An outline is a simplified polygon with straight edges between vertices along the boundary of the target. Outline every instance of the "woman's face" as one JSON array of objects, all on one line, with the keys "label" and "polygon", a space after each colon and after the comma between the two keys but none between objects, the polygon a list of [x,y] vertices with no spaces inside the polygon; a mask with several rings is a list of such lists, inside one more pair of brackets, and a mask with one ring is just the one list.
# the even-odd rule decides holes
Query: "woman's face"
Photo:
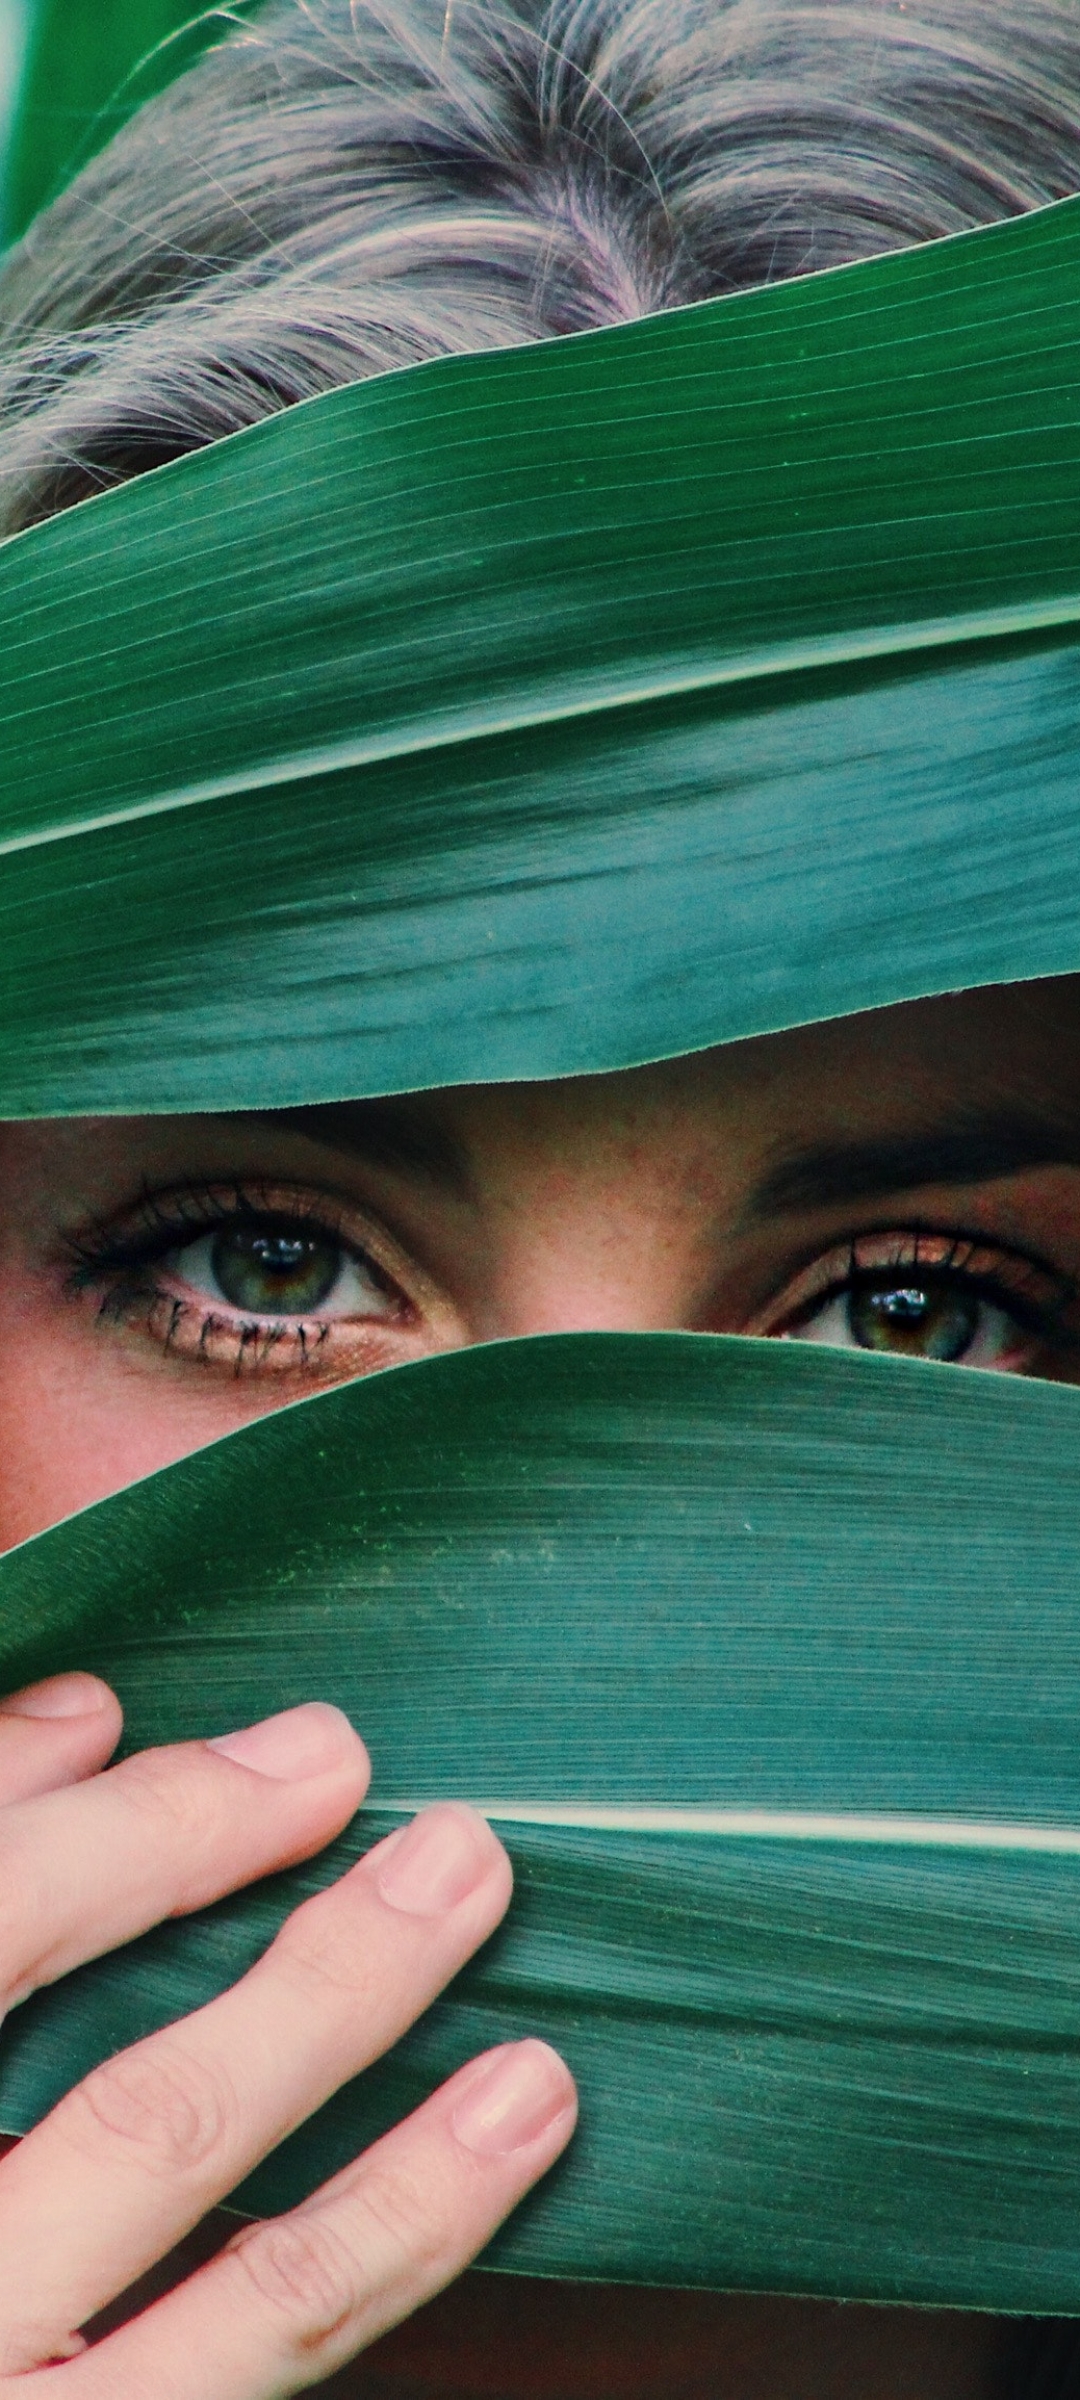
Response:
[{"label": "woman's face", "polygon": [[[272,1114],[10,1124],[0,1130],[0,1536],[8,1544],[268,1410],[326,1384],[456,1344],[580,1328],[729,1330],[871,1347],[1080,1381],[1080,978],[937,1000],[760,1040],[629,1073],[559,1083],[460,1089],[423,1098]],[[744,2400],[759,2392],[828,2400],[845,2391],[892,2400],[899,2366],[919,2400],[974,2400],[998,2387],[1000,2330],[991,2318],[696,2294],[559,2289],[484,2275],[468,2278],[378,2346],[382,2381],[358,2364],[331,2388],[434,2396],[470,2392],[628,2400],[658,2389]]]},{"label": "woman's face", "polygon": [[1080,1380],[1080,981],[1062,980],[915,1003],[629,1072],[547,1084],[466,1087],[419,1098],[252,1115],[56,1121],[0,1126],[0,1534],[7,1545],[252,1418],[329,1383],[462,1343],[574,1329],[735,1331],[889,1349],[996,1370]]}]

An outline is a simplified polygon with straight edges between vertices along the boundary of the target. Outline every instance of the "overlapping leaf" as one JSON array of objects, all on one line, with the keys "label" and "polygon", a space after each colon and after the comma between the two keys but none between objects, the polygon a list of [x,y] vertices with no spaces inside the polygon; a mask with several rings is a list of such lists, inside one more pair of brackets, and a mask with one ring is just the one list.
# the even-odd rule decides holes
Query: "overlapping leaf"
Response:
[{"label": "overlapping leaf", "polygon": [[[19,539],[0,556],[4,772],[0,878],[0,1109],[7,1113],[267,1105],[481,1078],[603,1068],[917,993],[1076,966],[1080,202],[914,254],[526,352],[440,363],[320,400]],[[1075,1847],[1039,1847],[1039,1826],[1079,1826],[1075,1737],[1080,1631],[1074,1497],[1078,1394],[753,1344],[596,1338],[437,1361],[287,1411],[32,1544],[0,1566],[5,1683],[75,1657],[116,1677],[136,1742],[239,1720],[319,1688],[343,1700],[374,1743],[381,1808],[452,1789],[508,1809],[522,1893],[507,1931],[379,2076],[344,2098],[259,2177],[259,2202],[300,2189],[487,2036],[547,2026],[583,2077],[585,2135],[505,2238],[501,2256],[532,2269],[1044,2308],[1080,2308],[1075,2235],[1080,2139]],[[305,1883],[331,1873],[349,1845],[315,1867],[94,1968],[17,2018],[0,2057],[6,2121],[24,2124],[85,2062],[227,1980]],[[783,1838],[524,1823],[542,1802],[908,1813],[963,1823],[965,1841]],[[992,1817],[1028,1829],[1011,1849],[969,1828]]]},{"label": "overlapping leaf", "polygon": [[[701,1337],[580,1336],[488,1348],[399,1370],[281,1413],[47,1534],[0,1565],[3,1684],[75,1657],[115,1678],[134,1744],[242,1721],[319,1689],[363,1724],[375,1759],[374,1806],[324,1860],[86,1970],[12,2019],[0,2058],[0,2118],[23,2125],[91,2059],[216,1991],[255,1954],[288,1906],[386,1825],[386,1811],[438,1793],[470,1794],[504,1816],[519,1882],[510,1924],[411,2038],[265,2166],[242,2197],[271,2206],[306,2188],[483,2041],[538,2028],[564,2048],[583,2081],[584,2132],[565,2163],[501,2239],[495,2258],[527,2270],[1045,2309],[1077,2308],[1076,2195],[1080,2171],[1080,1834],[1046,1851],[1039,1828],[1080,1824],[1080,1549],[1074,1493],[1080,1393],[931,1367]],[[937,1820],[901,1841],[743,1837],[515,1823],[553,1799],[571,1818],[600,1803],[899,1813]]]},{"label": "overlapping leaf", "polygon": [[146,98],[175,78],[243,11],[245,0],[234,0],[228,12],[211,7],[201,10],[189,0],[35,0],[29,0],[30,23],[26,56],[4,168],[3,240],[13,241],[89,156],[100,150]]},{"label": "overlapping leaf", "polygon": [[1080,498],[1080,201],[1020,221],[837,272],[525,351],[442,361],[326,396],[18,538],[0,556],[0,1108],[10,1113],[282,1103],[457,1081],[599,1069],[944,987],[1070,968],[1080,959],[1072,887],[1077,838],[1077,515]]}]

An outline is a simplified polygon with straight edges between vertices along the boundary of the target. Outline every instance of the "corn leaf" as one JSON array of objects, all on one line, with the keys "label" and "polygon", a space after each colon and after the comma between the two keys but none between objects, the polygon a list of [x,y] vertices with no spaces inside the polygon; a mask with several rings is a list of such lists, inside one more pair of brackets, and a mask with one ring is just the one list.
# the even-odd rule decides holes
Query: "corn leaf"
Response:
[{"label": "corn leaf", "polygon": [[[853,269],[520,353],[445,361],[325,397],[18,538],[0,554],[0,1112],[271,1106],[480,1078],[601,1069],[929,991],[1076,968],[1080,202]],[[507,1927],[407,2042],[264,2167],[241,2199],[271,2206],[308,2187],[484,2040],[537,2027],[565,2048],[586,2092],[583,2136],[492,2254],[526,2270],[1080,2312],[1075,2226],[1080,2154],[1077,1717],[1080,1630],[1073,1480],[1080,1393],[898,1362],[690,1337],[578,1337],[444,1358],[301,1404],[106,1503],[0,1562],[5,1684],[78,1658],[116,1680],[133,1744],[234,1723],[318,1690],[342,1701],[375,1749],[375,1801],[329,1857],[102,1962],[17,2013],[0,2052],[0,2115],[18,2129],[95,2058],[219,1988],[256,1953],[288,1905],[416,1799],[447,1790],[487,1803],[507,1826],[520,1895]]]},{"label": "corn leaf", "polygon": [[92,2060],[217,1991],[257,1953],[287,1908],[423,1796],[473,1796],[503,1822],[519,1884],[508,1925],[392,2057],[296,2135],[239,2196],[253,2208],[294,2199],[483,2042],[538,2028],[562,2046],[582,2081],[584,2128],[567,2159],[498,2240],[492,2261],[530,2271],[1080,2312],[1075,2198],[1080,2178],[1080,1557],[1074,1491],[1080,1392],[937,1367],[702,1336],[575,1336],[496,1346],[408,1367],[287,1409],[54,1530],[0,1562],[3,1684],[76,1658],[112,1677],[126,1702],[130,1744],[220,1729],[317,1692],[336,1698],[363,1728],[376,1761],[372,1805],[325,1858],[98,1963],[15,2013],[0,2058],[0,2120],[23,2127]]},{"label": "corn leaf", "polygon": [[243,12],[244,0],[233,0],[232,8],[201,11],[188,0],[36,0],[4,170],[4,239],[14,241],[87,159],[103,148],[143,101],[172,81]]},{"label": "corn leaf", "polygon": [[437,362],[324,396],[27,533],[0,554],[0,1108],[6,1113],[271,1105],[450,1082],[600,1069],[933,990],[1072,968],[1080,962],[1073,888],[1077,835],[1080,200],[903,255],[531,349]]}]

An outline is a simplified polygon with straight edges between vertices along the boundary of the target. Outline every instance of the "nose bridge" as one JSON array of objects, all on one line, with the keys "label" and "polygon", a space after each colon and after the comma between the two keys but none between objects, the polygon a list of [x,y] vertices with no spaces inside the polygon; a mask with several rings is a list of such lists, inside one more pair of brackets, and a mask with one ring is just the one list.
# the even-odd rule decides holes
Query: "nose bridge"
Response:
[{"label": "nose bridge", "polygon": [[598,1331],[650,1331],[679,1329],[683,1321],[669,1310],[648,1305],[647,1295],[640,1291],[634,1294],[581,1289],[558,1296],[540,1292],[522,1297],[501,1329],[504,1335],[517,1337],[529,1334]]},{"label": "nose bridge", "polygon": [[502,1255],[492,1294],[500,1333],[505,1336],[574,1331],[644,1331],[677,1329],[688,1322],[695,1282],[686,1242],[670,1227],[659,1226],[647,1207],[637,1212],[625,1201],[617,1210],[601,1205],[596,1195],[582,1192],[577,1206],[552,1222],[520,1227]]},{"label": "nose bridge", "polygon": [[472,1285],[486,1331],[505,1337],[551,1332],[669,1330],[699,1322],[703,1290],[715,1274],[717,1233],[729,1213],[720,1205],[729,1175],[727,1152],[716,1141],[715,1094],[684,1093],[680,1077],[669,1068],[645,1084],[613,1078],[517,1096],[475,1127],[485,1254],[479,1282]]}]

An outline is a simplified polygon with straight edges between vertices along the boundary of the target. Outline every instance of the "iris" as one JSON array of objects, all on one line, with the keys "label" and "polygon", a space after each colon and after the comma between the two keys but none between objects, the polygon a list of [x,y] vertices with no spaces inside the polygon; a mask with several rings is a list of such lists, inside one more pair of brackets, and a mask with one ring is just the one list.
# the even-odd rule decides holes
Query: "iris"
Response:
[{"label": "iris", "polygon": [[918,1282],[854,1285],[847,1296],[847,1315],[851,1339],[860,1347],[953,1362],[964,1357],[973,1344],[984,1307],[978,1294],[928,1280]]},{"label": "iris", "polygon": [[223,1296],[236,1308],[252,1314],[306,1315],[327,1300],[341,1274],[341,1244],[327,1234],[295,1226],[247,1227],[234,1224],[221,1228],[212,1241],[211,1260],[213,1274]]}]

